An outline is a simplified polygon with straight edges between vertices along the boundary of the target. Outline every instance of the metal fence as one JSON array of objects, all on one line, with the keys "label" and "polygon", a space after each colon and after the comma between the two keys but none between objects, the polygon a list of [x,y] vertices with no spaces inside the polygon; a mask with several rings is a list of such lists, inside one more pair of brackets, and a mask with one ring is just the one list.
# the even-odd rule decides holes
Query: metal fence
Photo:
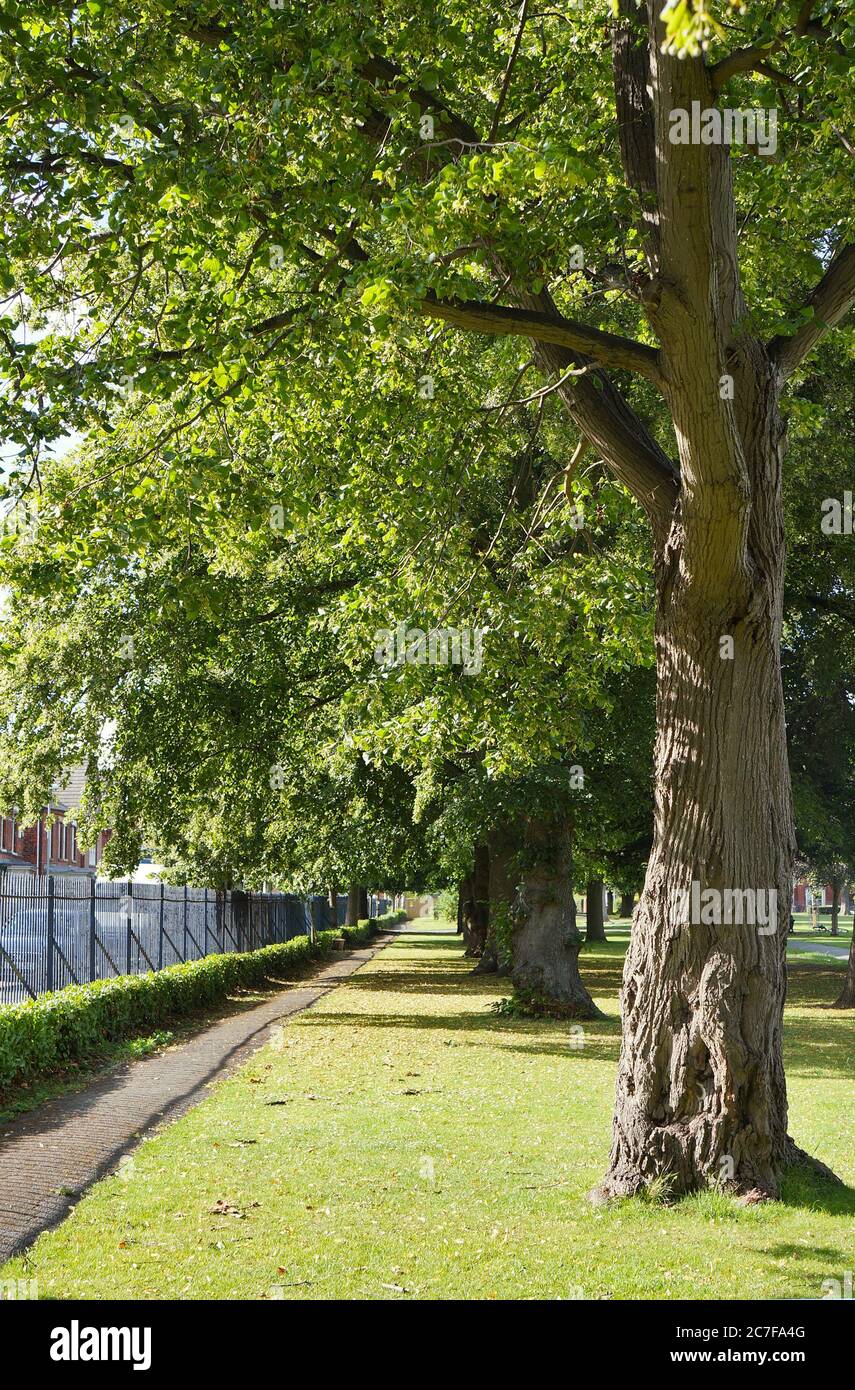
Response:
[{"label": "metal fence", "polygon": [[[7,873],[0,876],[0,1006],[64,987],[119,975],[144,973],[212,954],[252,950],[331,926],[327,898],[173,887],[161,884],[103,881],[71,876],[37,876]],[[384,914],[387,900],[372,897],[368,906],[372,917]],[[340,895],[337,906],[338,925],[344,921],[347,899]]]}]

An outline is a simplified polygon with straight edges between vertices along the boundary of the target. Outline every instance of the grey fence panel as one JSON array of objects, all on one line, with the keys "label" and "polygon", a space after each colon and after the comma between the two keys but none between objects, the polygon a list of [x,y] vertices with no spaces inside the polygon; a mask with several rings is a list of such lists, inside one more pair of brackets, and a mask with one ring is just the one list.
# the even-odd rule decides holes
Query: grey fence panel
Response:
[{"label": "grey fence panel", "polygon": [[324,898],[303,899],[293,895],[220,891],[121,881],[97,882],[82,876],[42,876],[0,871],[0,1007],[70,985],[126,974],[140,974],[218,953],[252,950],[308,933],[311,923],[326,924],[326,906]]}]

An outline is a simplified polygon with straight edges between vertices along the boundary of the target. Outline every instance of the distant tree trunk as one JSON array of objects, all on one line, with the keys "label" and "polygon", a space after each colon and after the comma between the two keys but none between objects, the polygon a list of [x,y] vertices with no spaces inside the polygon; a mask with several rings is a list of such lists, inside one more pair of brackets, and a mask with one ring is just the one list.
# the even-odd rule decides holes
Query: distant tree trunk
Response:
[{"label": "distant tree trunk", "polygon": [[334,884],[328,888],[327,909],[327,916],[329,927],[336,931],[338,927],[338,886]]},{"label": "distant tree trunk", "polygon": [[360,887],[358,891],[358,909],[359,915],[358,920],[366,920],[369,915],[368,893],[366,888]]},{"label": "distant tree trunk", "polygon": [[586,893],[587,899],[586,930],[585,940],[590,942],[607,940],[604,928],[603,903],[603,881],[599,879],[588,880]]},{"label": "distant tree trunk", "polygon": [[831,923],[830,932],[831,936],[837,936],[839,933],[838,923],[841,898],[841,879],[834,877],[832,881]]},{"label": "distant tree trunk", "polygon": [[614,897],[612,889],[608,889],[606,893],[606,911],[608,916],[612,916],[614,909]]},{"label": "distant tree trunk", "polygon": [[471,926],[471,920],[474,902],[474,885],[473,876],[470,872],[460,882],[458,893],[458,932],[462,935],[465,949],[463,954],[468,957],[473,955],[473,938]]},{"label": "distant tree trunk", "polygon": [[238,950],[244,950],[253,949],[257,943],[252,939],[251,926],[251,919],[249,911],[249,898],[246,892],[236,888],[231,894],[231,913],[232,931],[238,943]]},{"label": "distant tree trunk", "polygon": [[619,906],[619,918],[628,918],[632,916],[634,904],[634,894],[625,892],[621,894]]},{"label": "distant tree trunk", "polygon": [[360,915],[360,896],[361,890],[359,885],[351,884],[348,888],[348,896],[345,923],[348,926],[356,926]]},{"label": "distant tree trunk", "polygon": [[843,988],[833,1007],[844,1009],[855,1009],[855,923],[853,923],[853,932],[848,959],[848,963]]},{"label": "distant tree trunk", "polygon": [[486,844],[475,845],[474,853],[473,870],[466,880],[468,896],[464,902],[463,909],[465,928],[464,934],[467,943],[465,954],[472,958],[481,958],[487,935],[489,915],[489,852]]},{"label": "distant tree trunk", "polygon": [[582,939],[577,927],[573,890],[571,829],[568,823],[558,825],[532,820],[527,827],[524,859],[525,863],[513,908],[513,959],[512,978],[515,989],[522,994],[534,994],[547,1003],[560,1006],[571,1016],[583,1018],[602,1017],[581,980],[578,969],[578,957]]},{"label": "distant tree trunk", "polygon": [[488,882],[488,925],[485,943],[480,960],[473,973],[482,974],[507,974],[507,965],[502,955],[500,933],[503,919],[509,925],[510,912],[515,889],[512,872],[512,861],[518,846],[518,835],[507,827],[503,827],[489,835],[488,846],[489,877]]}]

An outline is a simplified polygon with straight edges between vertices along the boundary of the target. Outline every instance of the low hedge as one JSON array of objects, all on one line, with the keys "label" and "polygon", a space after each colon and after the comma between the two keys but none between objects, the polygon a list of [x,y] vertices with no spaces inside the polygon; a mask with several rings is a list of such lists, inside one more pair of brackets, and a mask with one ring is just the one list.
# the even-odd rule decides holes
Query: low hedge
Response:
[{"label": "low hedge", "polygon": [[339,935],[343,937],[348,945],[355,946],[366,944],[375,936],[406,919],[406,913],[402,911],[388,913],[376,918],[360,919],[355,926],[344,926],[339,929]]},{"label": "low hedge", "polygon": [[406,914],[399,911],[374,919],[362,919],[353,927],[316,932],[314,944],[305,936],[250,952],[213,955],[144,975],[119,976],[40,995],[37,999],[0,1009],[0,1088],[97,1055],[104,1045],[157,1026],[177,1016],[223,1001],[235,990],[259,985],[284,970],[291,975],[332,954],[334,940],[343,936],[348,946],[362,945],[387,928],[405,919]]},{"label": "low hedge", "polygon": [[141,1029],[152,1028],[176,1016],[222,1001],[237,989],[261,985],[270,977],[286,970],[290,975],[331,954],[338,933],[331,930],[317,933],[313,943],[305,936],[250,952],[214,955],[140,976],[121,976],[63,989],[0,1010],[0,1088],[96,1055],[106,1042],[136,1035]]}]

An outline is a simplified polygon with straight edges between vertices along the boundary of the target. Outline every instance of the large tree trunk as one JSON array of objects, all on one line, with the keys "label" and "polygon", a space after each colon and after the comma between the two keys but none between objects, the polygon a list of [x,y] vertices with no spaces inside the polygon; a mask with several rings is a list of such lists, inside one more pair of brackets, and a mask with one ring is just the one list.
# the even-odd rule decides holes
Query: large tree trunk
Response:
[{"label": "large tree trunk", "polygon": [[618,914],[620,918],[631,918],[634,906],[634,893],[621,892]]},{"label": "large tree trunk", "polygon": [[338,930],[338,886],[334,884],[329,886],[327,900],[327,917],[329,929]]},{"label": "large tree trunk", "polygon": [[[782,1041],[787,925],[795,848],[779,656],[785,543],[780,483],[785,431],[780,414],[781,358],[739,327],[744,317],[730,154],[726,146],[670,143],[670,112],[717,104],[703,61],[664,54],[659,8],[650,4],[649,75],[637,88],[640,140],[649,121],[659,216],[651,228],[652,277],[646,300],[651,321],[661,341],[662,392],[670,409],[680,456],[681,480],[667,535],[656,547],[657,720],[654,845],[625,963],[622,998],[623,1027],[610,1166],[599,1196],[632,1194],[659,1178],[677,1195],[714,1182],[749,1198],[775,1194],[784,1164],[804,1157],[788,1137]],[[685,899],[694,882],[699,890],[776,892],[776,909],[768,925],[706,921]],[[630,25],[627,52],[637,57]]]},{"label": "large tree trunk", "polygon": [[366,891],[357,884],[350,884],[348,888],[348,895],[345,924],[352,927],[356,926],[361,917],[367,916],[367,902],[363,912],[363,895]]},{"label": "large tree trunk", "polygon": [[[741,596],[734,585],[699,586],[676,535],[670,559],[658,574],[656,641],[658,657],[655,836],[653,850],[626,960],[622,1001],[624,1032],[618,1078],[611,1161],[604,1189],[607,1194],[634,1193],[655,1177],[667,1176],[678,1193],[715,1181],[741,1193],[775,1194],[782,1165],[795,1154],[788,1138],[781,1035],[786,982],[785,957],[794,840],[779,658],[783,544],[776,448],[768,448],[762,467],[776,489],[750,517],[751,583]],[[708,921],[684,900],[695,882],[699,890],[774,890],[778,901],[767,925]],[[775,396],[770,383],[758,415],[754,448],[779,437]],[[733,653],[723,655],[722,635],[732,637]]]},{"label": "large tree trunk", "polygon": [[475,845],[472,872],[465,881],[468,896],[464,899],[463,908],[466,946],[465,955],[472,958],[480,958],[483,952],[487,936],[489,916],[489,851],[485,844]]},{"label": "large tree trunk", "polygon": [[513,907],[513,960],[512,977],[515,990],[522,996],[535,996],[538,1003],[559,1008],[568,1016],[583,1018],[602,1017],[579,976],[578,957],[582,941],[577,925],[573,891],[571,834],[569,825],[556,826],[533,820],[527,828],[523,871]]},{"label": "large tree trunk", "polygon": [[832,894],[830,934],[836,937],[839,933],[839,915],[841,896],[841,881],[836,877],[832,879]]},{"label": "large tree trunk", "polygon": [[850,1009],[855,1007],[855,930],[854,928],[849,952],[847,969],[843,989],[832,1007]]},{"label": "large tree trunk", "polygon": [[508,974],[508,964],[506,950],[511,928],[510,917],[516,887],[513,872],[514,857],[519,848],[516,826],[512,832],[509,827],[502,827],[488,836],[489,853],[488,928],[481,959],[472,973],[481,974]]},{"label": "large tree trunk", "polygon": [[604,927],[603,900],[603,881],[599,879],[593,879],[587,882],[586,891],[587,906],[586,917],[586,941],[590,942],[607,940]]}]

